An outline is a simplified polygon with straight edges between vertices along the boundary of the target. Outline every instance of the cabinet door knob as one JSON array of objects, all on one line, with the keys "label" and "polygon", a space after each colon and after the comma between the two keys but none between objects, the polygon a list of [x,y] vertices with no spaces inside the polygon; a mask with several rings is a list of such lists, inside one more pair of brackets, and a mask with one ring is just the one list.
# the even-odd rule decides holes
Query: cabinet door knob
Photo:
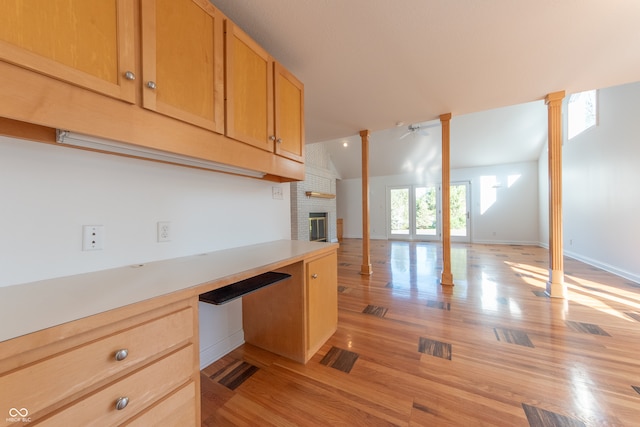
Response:
[{"label": "cabinet door knob", "polygon": [[134,73],[130,71],[126,71],[124,74],[125,79],[133,81],[136,77]]},{"label": "cabinet door knob", "polygon": [[284,141],[283,140],[282,138],[278,138],[276,142],[279,144],[280,144]]},{"label": "cabinet door knob", "polygon": [[269,138],[270,141],[275,141],[276,139],[274,135],[270,135]]},{"label": "cabinet door knob", "polygon": [[122,410],[127,407],[127,406],[129,402],[129,398],[127,397],[121,397],[116,401],[116,405],[115,406],[117,410]]},{"label": "cabinet door knob", "polygon": [[318,274],[316,273],[314,273],[311,277],[314,279],[318,278]]},{"label": "cabinet door knob", "polygon": [[148,81],[147,83],[147,87],[150,89],[155,90],[157,87],[156,83],[153,81]]},{"label": "cabinet door knob", "polygon": [[128,350],[126,349],[120,349],[115,353],[115,357],[116,361],[121,361],[125,359],[128,355]]}]

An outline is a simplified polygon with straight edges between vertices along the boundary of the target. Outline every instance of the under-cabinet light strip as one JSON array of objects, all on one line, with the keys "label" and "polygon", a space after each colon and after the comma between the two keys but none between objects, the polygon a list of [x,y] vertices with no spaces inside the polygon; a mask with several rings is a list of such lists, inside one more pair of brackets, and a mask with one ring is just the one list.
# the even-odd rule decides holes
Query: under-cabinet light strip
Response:
[{"label": "under-cabinet light strip", "polygon": [[120,154],[142,158],[201,168],[219,172],[224,172],[256,178],[262,178],[267,174],[260,172],[226,165],[214,162],[148,148],[136,146],[91,136],[58,129],[56,132],[56,141],[62,144]]}]

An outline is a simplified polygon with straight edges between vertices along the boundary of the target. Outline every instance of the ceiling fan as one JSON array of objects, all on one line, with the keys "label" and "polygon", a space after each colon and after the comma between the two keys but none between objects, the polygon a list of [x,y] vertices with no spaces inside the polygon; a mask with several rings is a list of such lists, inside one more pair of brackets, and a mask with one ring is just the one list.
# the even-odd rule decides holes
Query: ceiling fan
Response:
[{"label": "ceiling fan", "polygon": [[417,134],[423,136],[428,136],[430,132],[426,129],[437,126],[441,125],[439,123],[425,124],[421,124],[409,124],[407,128],[407,132],[399,138],[401,140],[408,136]]}]

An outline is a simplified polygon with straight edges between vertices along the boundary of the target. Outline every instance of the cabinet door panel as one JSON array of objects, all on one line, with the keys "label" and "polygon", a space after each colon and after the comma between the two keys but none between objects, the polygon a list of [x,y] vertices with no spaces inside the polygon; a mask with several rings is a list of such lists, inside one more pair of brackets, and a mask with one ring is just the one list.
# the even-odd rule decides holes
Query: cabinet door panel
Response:
[{"label": "cabinet door panel", "polygon": [[213,7],[198,0],[143,0],[142,6],[143,38],[143,106],[147,108],[210,130],[222,132],[222,120],[218,110],[223,108],[222,94],[218,92],[217,82],[223,79],[222,70],[217,63],[222,60],[222,32],[218,25]]},{"label": "cabinet door panel", "polygon": [[337,254],[335,252],[307,264],[307,272],[306,276],[308,305],[308,322],[307,327],[308,331],[307,350],[313,353],[335,332],[337,325]]},{"label": "cabinet door panel", "polygon": [[125,71],[135,72],[134,35],[134,0],[4,0],[0,17],[0,59],[110,96],[133,102],[135,97],[135,82],[124,78]]},{"label": "cabinet door panel", "polygon": [[278,63],[274,63],[274,69],[275,113],[276,151],[278,155],[302,162],[304,158],[304,91],[303,84],[287,70]]},{"label": "cabinet door panel", "polygon": [[226,87],[227,91],[226,110],[226,134],[230,137],[268,151],[273,152],[273,141],[269,139],[273,134],[273,92],[271,59],[267,52],[263,49],[230,21],[226,21]]}]

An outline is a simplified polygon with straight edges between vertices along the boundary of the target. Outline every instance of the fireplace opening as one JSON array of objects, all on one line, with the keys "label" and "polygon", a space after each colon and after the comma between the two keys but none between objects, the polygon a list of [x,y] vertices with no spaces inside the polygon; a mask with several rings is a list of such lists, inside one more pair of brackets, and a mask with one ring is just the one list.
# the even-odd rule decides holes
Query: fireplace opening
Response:
[{"label": "fireplace opening", "polygon": [[310,241],[327,242],[327,212],[322,213],[309,213],[309,231]]}]

